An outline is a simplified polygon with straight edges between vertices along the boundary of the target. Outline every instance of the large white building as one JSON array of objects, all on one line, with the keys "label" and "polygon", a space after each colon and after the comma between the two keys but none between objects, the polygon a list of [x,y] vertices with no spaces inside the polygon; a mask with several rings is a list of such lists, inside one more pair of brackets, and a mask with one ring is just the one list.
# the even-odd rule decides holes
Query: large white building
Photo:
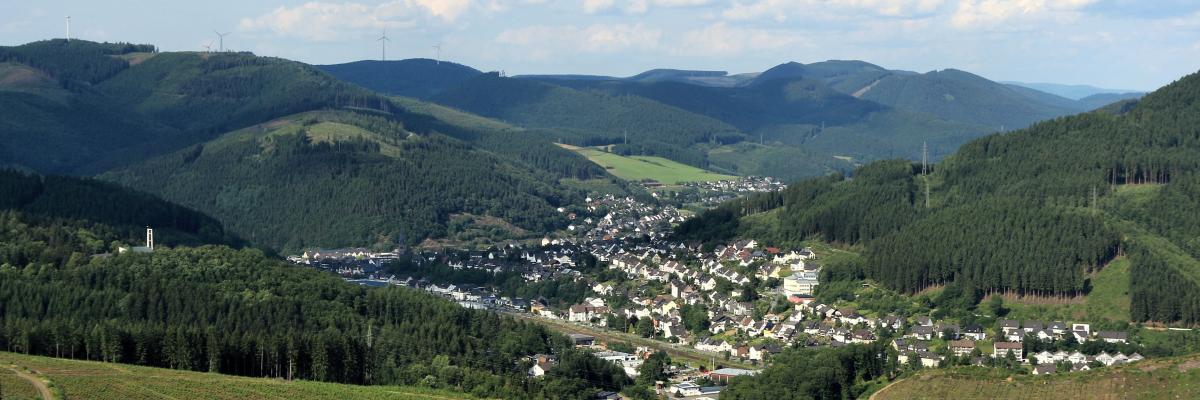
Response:
[{"label": "large white building", "polygon": [[788,294],[797,295],[812,295],[819,284],[818,279],[818,271],[797,271],[784,280],[784,289]]}]

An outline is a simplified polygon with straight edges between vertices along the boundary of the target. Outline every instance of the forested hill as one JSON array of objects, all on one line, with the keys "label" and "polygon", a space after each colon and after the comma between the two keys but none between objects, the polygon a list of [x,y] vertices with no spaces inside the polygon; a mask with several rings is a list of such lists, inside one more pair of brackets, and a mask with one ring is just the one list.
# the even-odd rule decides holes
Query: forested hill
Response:
[{"label": "forested hill", "polygon": [[[142,246],[146,227],[155,228],[157,245],[183,245],[223,244],[241,247],[242,241],[227,232],[218,221],[199,212],[166,201],[151,195],[93,179],[62,176],[40,176],[0,168],[0,211],[8,223],[19,221],[47,226],[51,229],[76,229],[97,231],[80,242],[85,247],[74,250],[80,253],[114,251],[113,241]],[[41,240],[48,249],[61,244],[43,237],[24,237],[12,231],[6,231],[11,236],[2,241],[15,248],[30,249],[19,244]],[[8,253],[11,258],[20,252]],[[23,264],[9,260],[11,265]]]},{"label": "forested hill", "polygon": [[0,163],[31,168],[44,173],[93,173],[212,138],[216,134],[290,114],[321,108],[350,106],[388,110],[387,100],[359,87],[341,82],[305,64],[272,58],[257,57],[248,53],[156,53],[153,46],[54,40],[0,48],[0,156]]},{"label": "forested hill", "polygon": [[[464,129],[456,130],[435,119],[429,127],[399,122],[377,114],[342,110],[301,113],[229,133],[219,138],[102,175],[106,179],[151,192],[217,216],[235,232],[251,241],[280,250],[298,251],[306,248],[375,245],[383,248],[461,233],[447,229],[451,218],[465,218],[467,226],[483,216],[502,219],[505,224],[486,227],[497,239],[519,237],[527,230],[542,232],[564,227],[567,220],[554,209],[576,200],[579,195],[558,186],[557,179],[605,173],[579,157],[547,158],[558,148],[542,142],[529,142],[522,133]],[[508,145],[495,144],[495,153],[472,148],[469,143],[489,143],[505,141]],[[462,142],[439,132],[461,136],[473,142]],[[552,148],[538,154],[539,143]],[[469,134],[482,135],[475,140]]]},{"label": "forested hill", "polygon": [[[553,145],[546,135],[421,101],[376,94],[302,63],[244,53],[156,52],[152,46],[56,40],[0,48],[0,150],[0,165],[46,173],[97,174],[215,216],[240,237],[277,250],[317,247],[413,244],[430,237],[465,236],[488,239],[540,234],[566,222],[554,209],[576,196],[557,182],[562,178],[610,178],[605,171],[577,154]],[[471,74],[465,67],[416,60],[415,66]],[[470,233],[447,231],[448,222],[456,217]]]},{"label": "forested hill", "polygon": [[[627,78],[581,75],[541,75],[506,78],[494,73],[479,74],[471,69],[453,64],[439,68],[423,59],[387,62],[362,62],[321,67],[335,75],[378,91],[422,98],[531,129],[545,137],[576,145],[613,145],[617,153],[658,155],[689,164],[733,174],[765,174],[791,179],[816,176],[845,167],[846,159],[855,164],[896,157],[920,159],[923,146],[928,145],[934,160],[953,152],[960,144],[988,133],[1025,127],[1034,122],[1097,108],[1096,99],[1083,102],[1027,88],[997,83],[963,71],[947,70],[919,73],[887,69],[866,62],[834,60],[809,64],[785,63],[758,74],[730,75],[721,71],[693,71],[658,69]],[[769,146],[769,152],[750,145]]]},{"label": "forested hill", "polygon": [[[1068,295],[1085,294],[1090,290],[1089,275],[1123,252],[1132,260],[1132,320],[1200,324],[1200,188],[1200,75],[1192,74],[1120,108],[1055,119],[1013,133],[989,136],[970,142],[933,168],[928,178],[921,175],[921,166],[907,161],[878,162],[858,169],[851,180],[836,176],[800,182],[779,193],[730,202],[679,227],[681,238],[707,240],[745,234],[770,243],[793,243],[814,236],[833,242],[865,245],[868,259],[859,273],[898,290],[913,292],[935,285],[955,285],[974,302],[985,292],[1012,291],[1028,294]],[[926,184],[930,194],[926,205]]]},{"label": "forested hill", "polygon": [[451,62],[426,59],[405,59],[407,60],[384,61],[367,60],[333,65],[320,65],[316,67],[348,82],[385,93],[421,99],[427,99],[482,73],[471,67]]},{"label": "forested hill", "polygon": [[[109,227],[25,217],[22,212],[0,211],[0,348],[10,352],[143,365],[215,373],[361,384],[416,385],[453,389],[485,398],[587,399],[601,389],[618,390],[629,381],[620,368],[574,349],[566,338],[535,324],[521,322],[484,311],[466,309],[446,300],[405,288],[365,289],[315,269],[295,267],[251,249],[237,250],[223,246],[158,248],[152,253],[99,254],[105,243],[122,238]],[[529,355],[556,354],[560,365],[540,380],[526,377]]]},{"label": "forested hill", "polygon": [[590,91],[583,91],[536,81],[503,77],[490,73],[475,77],[450,88],[431,100],[438,103],[541,131],[554,140],[579,146],[616,145],[612,151],[623,154],[659,155],[696,166],[707,166],[705,151],[692,145],[736,142],[744,139],[744,135],[727,123],[639,96],[616,96]]}]

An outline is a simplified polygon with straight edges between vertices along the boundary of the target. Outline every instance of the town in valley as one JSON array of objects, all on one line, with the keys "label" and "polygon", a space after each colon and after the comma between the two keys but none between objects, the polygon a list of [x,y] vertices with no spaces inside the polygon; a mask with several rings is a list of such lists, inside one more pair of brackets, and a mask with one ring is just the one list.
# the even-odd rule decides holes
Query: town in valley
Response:
[{"label": "town in valley", "polygon": [[[681,185],[687,195],[662,191],[651,192],[654,203],[610,194],[595,194],[577,207],[558,209],[572,222],[565,231],[538,239],[514,241],[482,249],[415,248],[374,251],[366,248],[314,249],[287,258],[291,262],[336,273],[348,281],[370,287],[407,286],[455,301],[462,307],[503,313],[545,323],[570,324],[579,330],[568,335],[577,347],[593,349],[595,356],[620,366],[635,378],[644,359],[665,348],[690,354],[690,362],[678,361],[671,367],[672,380],[660,383],[658,391],[682,398],[715,398],[731,377],[754,375],[787,347],[839,347],[857,343],[888,342],[893,363],[914,369],[974,365],[1043,374],[1088,370],[1144,360],[1127,330],[1102,330],[1080,321],[990,319],[995,323],[986,325],[933,318],[928,312],[906,315],[857,308],[844,297],[821,301],[822,267],[827,260],[849,251],[816,242],[813,247],[779,248],[744,239],[714,246],[672,241],[671,229],[695,213],[678,207],[708,207],[748,194],[782,190],[787,186],[771,178],[744,177],[733,181],[699,182]],[[556,366],[554,354],[542,354],[529,358],[529,375],[538,377]],[[555,290],[564,281],[583,292]],[[551,297],[521,287],[551,288]],[[868,291],[882,291],[865,282],[860,285]]]}]

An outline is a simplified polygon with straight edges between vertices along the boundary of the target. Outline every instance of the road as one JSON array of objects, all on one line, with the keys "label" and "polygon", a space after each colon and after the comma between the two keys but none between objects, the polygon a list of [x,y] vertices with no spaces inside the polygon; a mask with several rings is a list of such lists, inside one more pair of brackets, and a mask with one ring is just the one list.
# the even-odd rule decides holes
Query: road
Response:
[{"label": "road", "polygon": [[11,370],[18,376],[26,380],[36,388],[43,400],[53,400],[54,397],[48,386],[41,380],[35,376],[15,368],[9,367],[7,369]]}]

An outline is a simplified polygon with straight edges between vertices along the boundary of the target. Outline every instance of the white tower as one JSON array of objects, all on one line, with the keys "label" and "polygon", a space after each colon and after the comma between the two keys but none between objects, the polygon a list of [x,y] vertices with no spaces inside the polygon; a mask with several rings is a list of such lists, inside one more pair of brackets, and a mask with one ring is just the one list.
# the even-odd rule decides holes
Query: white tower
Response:
[{"label": "white tower", "polygon": [[71,18],[70,16],[66,16],[66,25],[67,31],[66,40],[69,42],[71,38]]},{"label": "white tower", "polygon": [[147,227],[146,232],[146,247],[151,250],[153,250],[154,246],[153,228]]}]

